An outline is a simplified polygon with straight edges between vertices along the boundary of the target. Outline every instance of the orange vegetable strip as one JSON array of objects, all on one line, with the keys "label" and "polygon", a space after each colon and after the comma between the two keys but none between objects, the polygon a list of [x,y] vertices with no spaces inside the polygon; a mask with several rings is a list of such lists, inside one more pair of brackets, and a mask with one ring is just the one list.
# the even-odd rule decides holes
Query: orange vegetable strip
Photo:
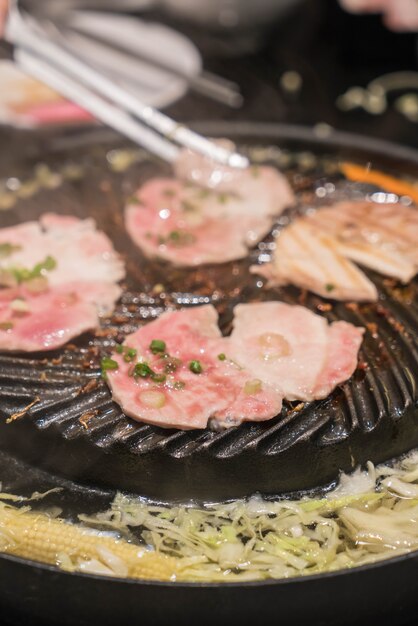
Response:
[{"label": "orange vegetable strip", "polygon": [[414,202],[418,204],[418,187],[412,184],[387,174],[378,170],[371,170],[366,167],[348,162],[344,162],[340,164],[340,169],[346,178],[353,181],[373,184],[400,196],[409,196]]}]

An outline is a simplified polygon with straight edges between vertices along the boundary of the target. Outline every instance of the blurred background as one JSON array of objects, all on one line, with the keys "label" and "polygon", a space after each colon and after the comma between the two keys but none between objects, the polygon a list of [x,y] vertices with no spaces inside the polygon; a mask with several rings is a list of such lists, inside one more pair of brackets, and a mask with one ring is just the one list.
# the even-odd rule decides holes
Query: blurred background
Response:
[{"label": "blurred background", "polygon": [[[115,46],[123,53],[119,43],[129,39],[126,19],[148,27],[149,40],[138,31],[137,41],[158,57],[158,68],[145,67],[143,53],[131,64],[115,61],[116,73],[133,73],[139,82],[143,79],[145,83],[136,87],[151,89],[150,103],[160,107],[178,121],[211,120],[246,120],[311,125],[321,124],[418,146],[418,109],[417,36],[415,32],[396,32],[387,27],[378,13],[350,13],[336,0],[62,0],[26,0],[25,6],[58,24],[68,10],[80,9],[92,21],[110,17]],[[205,93],[204,80],[197,81],[195,74],[203,68],[211,90],[212,81],[226,91],[226,97],[214,98]],[[75,24],[80,38],[87,24],[78,18]],[[107,27],[104,23],[95,42],[98,46]],[[9,90],[3,89],[2,101],[12,99]],[[124,22],[113,21],[115,12]],[[65,119],[57,119],[69,124],[72,113]],[[166,27],[163,31],[154,30],[156,25]],[[140,94],[147,101],[148,93],[143,90]],[[227,103],[229,89],[235,92]],[[172,64],[172,71],[167,71],[166,63]],[[51,122],[45,114],[42,123]],[[159,71],[158,84],[154,82]]]}]

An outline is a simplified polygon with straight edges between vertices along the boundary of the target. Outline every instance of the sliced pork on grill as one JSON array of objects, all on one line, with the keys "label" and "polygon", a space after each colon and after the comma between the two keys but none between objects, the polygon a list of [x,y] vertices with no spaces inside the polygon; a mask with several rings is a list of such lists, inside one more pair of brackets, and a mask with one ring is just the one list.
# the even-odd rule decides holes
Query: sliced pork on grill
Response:
[{"label": "sliced pork on grill", "polygon": [[337,322],[329,326],[326,320],[302,307],[275,302],[237,306],[232,337],[222,337],[218,328],[216,310],[210,305],[166,313],[128,337],[112,358],[104,358],[102,365],[114,399],[128,415],[138,420],[162,426],[184,429],[205,428],[211,418],[226,427],[249,421],[267,420],[279,414],[283,397],[289,400],[311,400],[325,397],[340,383],[348,379],[355,369],[363,330],[343,322]]},{"label": "sliced pork on grill", "polygon": [[46,214],[37,222],[30,222],[0,230],[0,350],[38,351],[55,349],[74,337],[97,326],[100,315],[110,313],[121,292],[117,283],[124,275],[124,268],[108,237],[96,230],[94,220]]},{"label": "sliced pork on grill", "polygon": [[418,270],[418,211],[412,207],[407,207],[401,204],[391,204],[362,201],[354,202],[341,202],[331,207],[319,210],[310,216],[311,222],[320,230],[328,233],[336,240],[338,248],[343,255],[364,266],[372,269],[384,275],[394,277],[405,283],[411,280]]},{"label": "sliced pork on grill", "polygon": [[335,322],[329,325],[326,319],[301,306],[290,305],[280,302],[262,302],[264,303],[240,304],[235,309],[234,325],[228,348],[228,356],[241,365],[250,364],[254,376],[271,385],[288,400],[309,401],[326,397],[337,385],[349,379],[356,368],[358,352],[364,330],[342,321]]},{"label": "sliced pork on grill", "polygon": [[[205,428],[209,420],[213,419],[225,426],[232,426],[248,420],[256,421],[270,419],[281,411],[282,395],[255,378],[251,371],[239,367],[224,357],[228,340],[222,337],[218,327],[216,310],[209,305],[191,309],[164,313],[159,319],[148,324],[126,338],[123,353],[115,354],[110,361],[104,360],[105,370],[114,400],[121,406],[126,414],[136,419],[161,426],[185,429]],[[106,370],[106,362],[111,366]]]},{"label": "sliced pork on grill", "polygon": [[273,263],[263,266],[253,267],[252,271],[268,278],[271,284],[293,284],[332,299],[362,301],[376,301],[378,296],[376,287],[354,263],[374,270],[384,275],[396,278],[405,284],[418,272],[418,255],[416,244],[418,233],[418,210],[399,204],[385,204],[363,201],[346,201],[318,210],[295,221],[277,235]]},{"label": "sliced pork on grill", "polygon": [[324,297],[341,300],[372,301],[377,300],[377,291],[375,285],[348,259],[340,252],[334,239],[310,223],[309,218],[299,218],[278,234],[272,263],[252,267],[251,271],[264,276],[268,279],[270,284],[293,284],[303,289],[307,289]]},{"label": "sliced pork on grill", "polygon": [[[246,256],[249,248],[257,244],[269,231],[275,218],[288,206],[294,202],[294,197],[286,178],[273,168],[266,166],[235,171],[224,167],[221,173],[212,165],[213,178],[199,168],[192,170],[192,181],[169,179],[155,179],[148,182],[139,190],[126,209],[125,220],[127,230],[136,245],[149,257],[158,257],[179,266],[196,266],[202,264],[222,263]],[[183,165],[178,169],[184,177],[189,170]]]}]

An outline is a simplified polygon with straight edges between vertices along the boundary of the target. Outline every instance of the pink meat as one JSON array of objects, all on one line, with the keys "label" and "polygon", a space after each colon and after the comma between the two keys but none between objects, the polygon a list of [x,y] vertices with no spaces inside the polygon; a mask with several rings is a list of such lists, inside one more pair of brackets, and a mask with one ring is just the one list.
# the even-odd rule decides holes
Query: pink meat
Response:
[{"label": "pink meat", "polygon": [[342,383],[349,379],[357,367],[358,353],[362,340],[364,329],[355,327],[351,324],[342,321],[338,321],[331,324],[329,328],[327,353],[325,363],[317,379],[313,394],[317,399],[326,397],[337,385]]},{"label": "pink meat", "polygon": [[[28,292],[24,288],[0,290],[0,346],[2,350],[17,351],[41,351],[52,350],[59,347],[75,336],[92,329],[97,325],[97,307],[89,299],[80,297],[76,288],[72,291],[71,286],[65,285],[61,287],[51,287],[47,292],[35,295]],[[28,312],[19,312],[12,309],[13,304],[19,301],[25,303],[28,308]],[[95,284],[89,285],[94,295]]]},{"label": "pink meat", "polygon": [[246,256],[249,248],[259,242],[269,231],[275,218],[289,205],[293,203],[294,198],[286,179],[271,167],[260,167],[257,171],[247,170],[240,172],[229,186],[224,184],[220,187],[206,188],[173,179],[154,179],[145,184],[137,193],[137,198],[128,205],[125,212],[125,221],[127,230],[134,242],[147,256],[160,258],[180,266],[194,266],[211,263],[222,263]]},{"label": "pink meat", "polygon": [[[145,326],[126,338],[125,345],[138,351],[138,358],[144,359],[155,373],[163,373],[166,361],[160,356],[152,354],[149,347],[152,340],[157,339],[166,342],[166,352],[180,361],[175,372],[168,375],[166,381],[158,383],[148,378],[136,378],[129,374],[134,364],[126,363],[122,355],[115,354],[113,358],[117,361],[119,368],[108,372],[107,376],[114,400],[121,406],[126,414],[136,419],[161,426],[185,429],[206,428],[209,419],[213,418],[224,426],[233,426],[247,420],[267,420],[280,413],[282,396],[267,385],[246,393],[246,383],[254,381],[253,373],[227,360],[221,361],[217,355],[224,353],[229,340],[222,338],[217,323],[217,313],[211,305],[197,308],[165,313],[157,320]],[[149,405],[147,395],[148,391],[157,392],[163,404],[157,407]],[[188,366],[192,360],[198,360],[203,369],[202,373],[194,374]],[[179,384],[184,388],[177,388]]]},{"label": "pink meat", "polygon": [[47,281],[41,291],[35,292],[24,282],[11,289],[0,289],[0,349],[33,351],[54,349],[66,343],[69,339],[95,327],[99,324],[99,315],[111,313],[122,289],[116,284],[124,275],[124,266],[107,236],[96,230],[94,220],[81,220],[75,217],[44,214],[38,222],[29,222],[0,230],[0,245],[10,244],[15,247],[0,257],[0,273],[8,275],[14,269],[32,269],[48,257],[53,257],[57,267],[41,273]]},{"label": "pink meat", "polygon": [[300,306],[294,306],[279,302],[266,302],[262,303],[238,305],[235,309],[234,327],[228,349],[228,355],[237,363],[244,366],[251,363],[251,370],[255,377],[272,386],[288,400],[309,401],[326,396],[338,384],[350,378],[356,367],[358,350],[360,345],[363,329],[341,322],[329,325],[325,319]]}]

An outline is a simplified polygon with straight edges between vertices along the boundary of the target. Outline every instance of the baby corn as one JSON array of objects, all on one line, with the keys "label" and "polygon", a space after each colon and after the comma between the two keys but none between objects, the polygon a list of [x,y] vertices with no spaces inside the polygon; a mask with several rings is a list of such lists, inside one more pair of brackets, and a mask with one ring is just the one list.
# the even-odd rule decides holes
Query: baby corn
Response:
[{"label": "baby corn", "polygon": [[[78,525],[68,523],[61,519],[54,518],[42,513],[35,512],[0,503],[0,551],[9,554],[54,565],[62,564],[66,569],[70,569],[102,573],[107,570],[111,574],[137,578],[160,580],[174,580],[179,572],[179,559],[151,551],[121,539]],[[112,570],[112,564],[119,566]]]}]

